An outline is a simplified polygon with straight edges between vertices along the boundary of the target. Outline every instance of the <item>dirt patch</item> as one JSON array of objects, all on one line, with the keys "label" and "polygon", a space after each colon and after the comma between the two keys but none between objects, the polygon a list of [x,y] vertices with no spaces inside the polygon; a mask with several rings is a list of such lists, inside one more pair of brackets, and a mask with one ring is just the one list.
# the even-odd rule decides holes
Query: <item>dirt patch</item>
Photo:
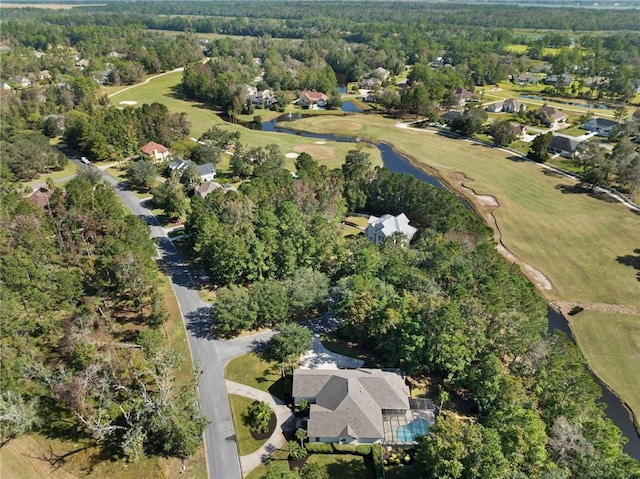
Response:
[{"label": "dirt patch", "polygon": [[493,230],[498,252],[509,261],[517,263],[527,278],[534,283],[538,290],[542,292],[553,290],[552,282],[539,270],[519,258],[508,249],[502,242],[502,235],[497,221],[495,217],[494,212],[499,206],[497,199],[490,195],[483,195],[476,193],[474,189],[464,184],[469,180],[463,173],[458,172],[448,176],[448,181],[455,190],[461,193],[473,206],[478,213]]},{"label": "dirt patch", "polygon": [[333,148],[329,146],[324,145],[310,144],[306,144],[302,145],[294,146],[293,150],[299,153],[306,152],[311,155],[314,159],[319,160],[326,160],[331,159],[335,157],[335,153]]},{"label": "dirt patch", "polygon": [[560,301],[553,301],[551,303],[554,308],[558,310],[567,317],[574,307],[578,306],[586,310],[608,313],[615,313],[629,315],[640,315],[640,310],[635,306],[629,306],[604,303],[588,303],[576,302],[576,303]]},{"label": "dirt patch", "polygon": [[135,105],[139,102],[131,100],[130,100],[124,100],[126,101],[122,101],[118,104],[125,105]]}]

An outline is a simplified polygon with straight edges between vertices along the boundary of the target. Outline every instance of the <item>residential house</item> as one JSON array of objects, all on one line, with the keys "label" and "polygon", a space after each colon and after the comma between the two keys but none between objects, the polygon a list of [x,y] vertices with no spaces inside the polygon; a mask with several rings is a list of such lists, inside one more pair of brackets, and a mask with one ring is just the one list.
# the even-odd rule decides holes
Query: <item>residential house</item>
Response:
[{"label": "residential house", "polygon": [[385,415],[399,415],[410,410],[409,396],[410,392],[402,375],[397,371],[390,371],[375,369],[354,369],[350,370],[330,369],[297,369],[293,375],[292,395],[295,403],[298,407],[303,399],[310,403],[307,433],[310,442],[341,443],[380,443],[385,437]]},{"label": "residential house", "polygon": [[554,155],[559,155],[567,158],[571,158],[576,150],[579,142],[573,139],[563,136],[558,136],[554,135],[550,144],[548,148],[548,152]]},{"label": "residential house", "polygon": [[301,92],[300,97],[298,101],[298,105],[305,108],[313,109],[322,108],[326,107],[328,100],[328,96],[321,92],[311,91],[306,90]]},{"label": "residential house", "polygon": [[417,229],[409,225],[409,220],[403,212],[397,216],[386,214],[381,217],[370,216],[368,220],[368,225],[365,231],[365,235],[368,240],[377,244],[384,243],[388,238],[392,238],[397,234],[403,235],[410,242],[417,230]]},{"label": "residential house", "polygon": [[381,86],[382,82],[379,78],[371,77],[370,78],[366,78],[360,81],[360,88],[363,89],[371,90],[375,88],[377,86]]},{"label": "residential house", "polygon": [[373,72],[373,76],[380,79],[380,80],[384,81],[388,79],[390,75],[390,72],[386,69],[382,67],[377,67]]},{"label": "residential house", "polygon": [[545,85],[557,85],[561,87],[566,87],[570,86],[573,80],[572,75],[565,73],[559,76],[557,75],[547,75],[543,81]]},{"label": "residential house", "polygon": [[254,106],[269,108],[277,102],[275,96],[274,92],[268,89],[266,90],[257,91],[252,98],[252,102]]},{"label": "residential house", "polygon": [[537,110],[536,109],[536,113],[546,115],[548,120],[548,124],[552,127],[556,126],[560,123],[566,123],[566,114],[554,107],[545,105]]},{"label": "residential house", "polygon": [[198,185],[194,189],[194,194],[204,198],[213,191],[220,190],[226,193],[229,191],[238,191],[233,186],[227,183],[225,184],[221,184],[217,182],[205,181]]},{"label": "residential house", "polygon": [[601,118],[592,118],[583,124],[582,128],[595,133],[599,136],[608,137],[614,128],[620,124],[613,120]]},{"label": "residential house", "polygon": [[547,73],[551,71],[552,69],[552,65],[548,64],[535,64],[537,65],[533,65],[531,69],[533,73]]},{"label": "residential house", "polygon": [[499,101],[491,104],[486,107],[486,110],[490,112],[504,112],[513,113],[518,112],[525,109],[527,107],[517,100],[509,98],[502,101]]},{"label": "residential house", "polygon": [[178,172],[180,175],[182,170],[186,169],[190,162],[187,161],[177,157],[167,166],[167,170],[166,170],[169,175],[173,174],[173,172]]},{"label": "residential house", "polygon": [[159,161],[168,161],[172,155],[170,151],[163,145],[153,142],[148,142],[147,144],[143,145],[140,149],[143,153],[151,157],[154,162]]},{"label": "residential house", "polygon": [[12,88],[8,82],[3,80],[0,80],[0,90],[8,91],[12,90]]},{"label": "residential house", "polygon": [[27,77],[19,75],[17,75],[12,78],[12,80],[18,88],[27,88],[31,86],[31,81]]},{"label": "residential house", "polygon": [[456,103],[459,107],[464,107],[466,103],[476,98],[475,94],[470,91],[460,87],[459,87],[454,90],[454,95]]},{"label": "residential house", "polygon": [[446,124],[450,124],[454,119],[464,114],[463,113],[463,112],[455,110],[451,110],[439,116],[440,120]]},{"label": "residential house", "polygon": [[514,123],[510,123],[510,129],[517,139],[521,139],[527,134],[527,130],[525,125],[518,124]]},{"label": "residential house", "polygon": [[45,209],[49,207],[50,199],[54,192],[54,191],[48,188],[43,186],[38,188],[26,199],[36,206],[41,209]]},{"label": "residential house", "polygon": [[529,72],[524,72],[526,73],[522,73],[517,76],[513,78],[513,82],[521,86],[528,85],[536,85],[537,83],[537,79],[535,75],[533,73]]},{"label": "residential house", "polygon": [[200,180],[204,182],[213,180],[216,174],[216,169],[212,163],[208,163],[200,165],[194,164],[190,162],[191,164],[197,172],[199,176]]}]

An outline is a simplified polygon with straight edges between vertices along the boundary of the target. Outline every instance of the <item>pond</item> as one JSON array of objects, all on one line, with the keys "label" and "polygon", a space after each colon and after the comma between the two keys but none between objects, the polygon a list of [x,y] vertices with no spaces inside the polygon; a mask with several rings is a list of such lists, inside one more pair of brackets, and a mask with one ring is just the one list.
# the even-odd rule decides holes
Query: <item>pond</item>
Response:
[{"label": "pond", "polygon": [[358,113],[364,111],[352,102],[350,101],[343,101],[342,104],[341,108],[344,112],[353,113]]},{"label": "pond", "polygon": [[[625,452],[640,461],[640,436],[635,428],[629,412],[623,404],[594,374],[594,379],[600,386],[602,390],[602,396],[598,401],[605,405],[605,413],[619,429],[628,441],[624,448]],[[380,143],[375,145],[381,153],[383,165],[391,171],[409,174],[436,187],[445,189],[444,185],[436,178],[427,174],[421,169],[412,164],[408,159],[394,150],[389,144]],[[261,124],[262,131],[272,131],[298,135],[306,137],[343,142],[356,142],[360,139],[328,134],[314,134],[278,127],[278,119]],[[549,306],[547,314],[549,332],[559,330],[563,332],[575,343],[573,336],[564,317]],[[290,114],[280,117],[283,122],[302,118],[300,114]]]}]

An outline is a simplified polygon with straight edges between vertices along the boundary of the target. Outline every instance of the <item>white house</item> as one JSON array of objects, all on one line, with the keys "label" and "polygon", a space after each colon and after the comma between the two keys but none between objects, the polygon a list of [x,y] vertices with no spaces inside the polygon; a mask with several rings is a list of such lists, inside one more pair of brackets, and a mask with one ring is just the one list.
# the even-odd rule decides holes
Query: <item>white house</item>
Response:
[{"label": "white house", "polygon": [[370,216],[368,220],[368,225],[365,231],[365,235],[368,240],[377,244],[384,243],[387,239],[392,237],[396,234],[400,234],[406,237],[407,241],[411,241],[417,229],[409,225],[409,220],[403,212],[397,216],[386,214],[381,217]]},{"label": "white house", "polygon": [[583,124],[582,128],[595,133],[600,136],[608,137],[614,128],[619,125],[616,121],[608,119],[600,118],[592,118]]}]

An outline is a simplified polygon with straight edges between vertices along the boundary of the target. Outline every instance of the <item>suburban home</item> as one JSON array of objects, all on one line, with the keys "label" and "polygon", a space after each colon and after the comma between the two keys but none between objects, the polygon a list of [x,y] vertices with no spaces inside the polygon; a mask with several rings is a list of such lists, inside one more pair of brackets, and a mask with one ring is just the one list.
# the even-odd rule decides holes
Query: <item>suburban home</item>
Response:
[{"label": "suburban home", "polygon": [[463,88],[458,87],[454,91],[454,95],[456,102],[459,107],[463,107],[466,103],[476,98],[475,94],[472,92]]},{"label": "suburban home", "polygon": [[509,98],[502,101],[499,101],[491,104],[486,107],[486,110],[490,112],[504,112],[513,113],[525,110],[526,106],[517,100]]},{"label": "suburban home", "polygon": [[311,91],[304,90],[306,91],[301,92],[300,97],[298,101],[298,105],[302,107],[312,109],[323,108],[327,105],[328,99],[327,95],[321,92]]},{"label": "suburban home", "polygon": [[212,163],[208,163],[200,165],[189,162],[194,168],[197,172],[201,181],[206,182],[204,181],[209,181],[213,180],[216,174],[216,169]]},{"label": "suburban home", "polygon": [[548,152],[554,155],[559,155],[567,158],[571,158],[577,147],[579,142],[570,138],[562,136],[558,136],[554,135],[550,144],[548,148]]},{"label": "suburban home", "polygon": [[27,199],[36,206],[41,209],[47,209],[49,206],[50,199],[54,192],[54,191],[45,186],[37,188]]},{"label": "suburban home", "polygon": [[547,75],[543,81],[545,85],[557,85],[561,87],[566,87],[570,86],[573,80],[572,76],[566,73],[559,76],[557,75]]},{"label": "suburban home", "polygon": [[255,93],[252,98],[252,104],[255,106],[268,108],[277,103],[273,90],[266,89],[268,90],[262,90]]},{"label": "suburban home", "polygon": [[566,123],[566,114],[554,107],[545,105],[537,110],[536,109],[536,113],[546,115],[550,126],[556,126],[560,123]]},{"label": "suburban home", "polygon": [[166,161],[170,159],[172,155],[170,151],[164,146],[160,144],[153,142],[148,142],[147,144],[143,145],[140,149],[144,154],[150,156],[154,162],[159,161]]},{"label": "suburban home", "polygon": [[450,123],[456,118],[463,115],[463,112],[455,110],[451,110],[439,116],[440,120],[446,124]]},{"label": "suburban home", "polygon": [[181,172],[182,170],[186,169],[189,164],[189,162],[184,160],[180,158],[175,158],[167,167],[167,171],[169,175],[173,173],[174,171]]},{"label": "suburban home", "polygon": [[377,86],[381,86],[382,82],[379,78],[371,77],[370,78],[366,78],[360,81],[360,88],[369,90],[373,89]]},{"label": "suburban home", "polygon": [[511,123],[510,126],[511,132],[515,135],[517,139],[521,139],[527,134],[527,130],[525,125],[518,124],[514,123]]},{"label": "suburban home", "polygon": [[390,74],[389,70],[386,69],[382,67],[377,67],[373,72],[373,76],[383,81],[387,80],[389,78]]},{"label": "suburban home", "polygon": [[517,76],[513,78],[513,82],[521,86],[528,85],[535,85],[537,84],[537,80],[536,76],[532,73],[528,72],[524,72],[526,73],[522,73]]},{"label": "suburban home", "polygon": [[406,237],[407,241],[411,241],[412,238],[417,231],[417,229],[409,225],[409,220],[403,212],[397,216],[386,214],[381,217],[370,216],[368,220],[368,225],[365,231],[365,235],[368,240],[377,244],[384,243],[388,238],[392,238],[396,234],[400,234]]},{"label": "suburban home", "polygon": [[608,137],[614,128],[620,124],[613,120],[601,118],[592,118],[583,124],[582,128],[595,133],[600,136]]},{"label": "suburban home", "polygon": [[27,88],[31,86],[31,82],[27,77],[19,75],[15,75],[12,79],[16,86],[22,88]]},{"label": "suburban home", "polygon": [[547,73],[551,71],[552,69],[552,65],[548,64],[536,64],[538,65],[533,65],[531,69],[533,73]]},{"label": "suburban home", "polygon": [[410,391],[400,370],[362,369],[297,369],[293,375],[292,394],[295,406],[299,406],[302,400],[306,400],[310,404],[307,431],[310,442],[357,444],[361,443],[406,444],[415,444],[417,435],[427,435],[428,426],[434,424],[436,409],[432,400],[410,400]]},{"label": "suburban home", "polygon": [[194,194],[204,198],[209,194],[216,190],[220,190],[226,193],[230,191],[237,191],[237,189],[231,185],[227,183],[223,184],[216,182],[209,181],[205,181],[194,188]]}]

